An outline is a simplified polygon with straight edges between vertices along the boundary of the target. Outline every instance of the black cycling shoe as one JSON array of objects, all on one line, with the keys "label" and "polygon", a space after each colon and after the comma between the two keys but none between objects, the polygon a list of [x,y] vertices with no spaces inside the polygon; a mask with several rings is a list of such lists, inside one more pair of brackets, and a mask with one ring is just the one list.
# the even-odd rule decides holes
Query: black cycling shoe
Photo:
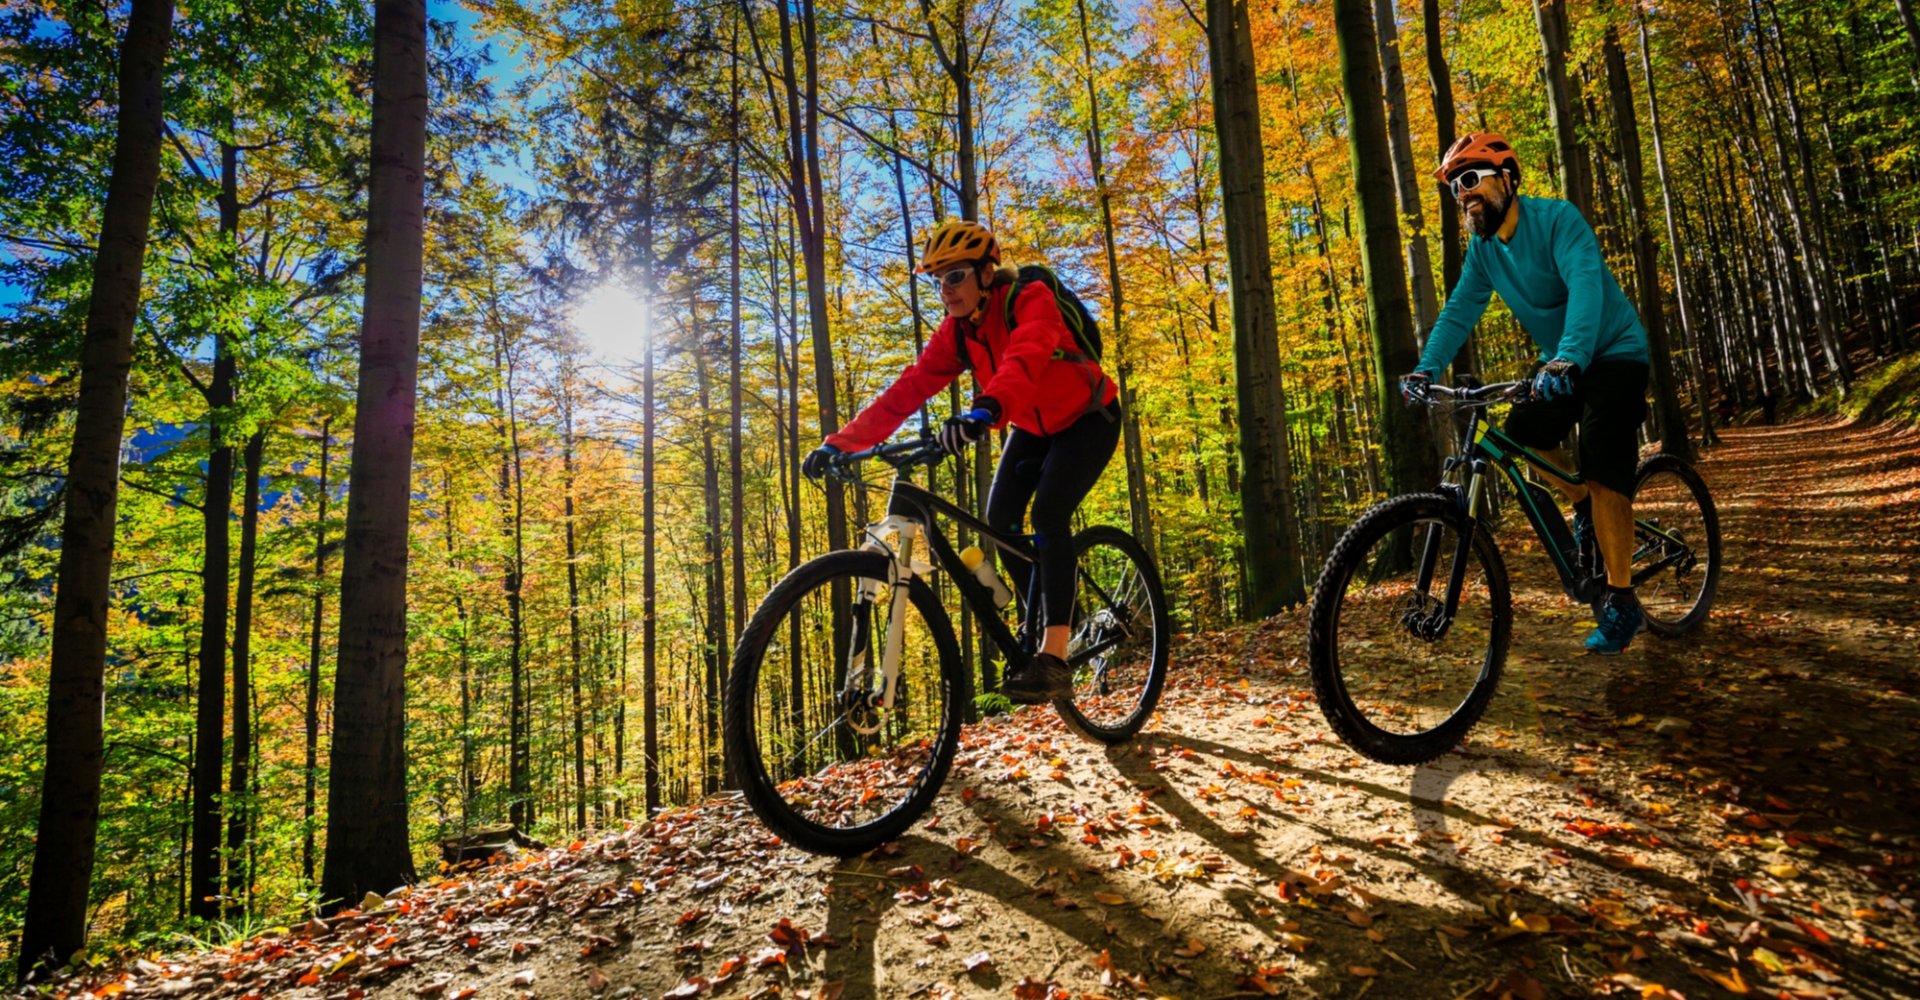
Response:
[{"label": "black cycling shoe", "polygon": [[1011,668],[1001,684],[1001,693],[1011,701],[1020,704],[1046,704],[1057,698],[1070,695],[1073,689],[1071,668],[1061,658],[1045,653],[1038,653],[1023,667]]}]

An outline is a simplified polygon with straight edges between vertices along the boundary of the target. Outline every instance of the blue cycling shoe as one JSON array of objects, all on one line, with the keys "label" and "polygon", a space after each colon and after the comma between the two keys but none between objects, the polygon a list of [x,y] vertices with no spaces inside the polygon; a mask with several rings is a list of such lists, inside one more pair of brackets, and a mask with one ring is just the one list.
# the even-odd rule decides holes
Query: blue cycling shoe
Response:
[{"label": "blue cycling shoe", "polygon": [[1629,590],[1623,595],[1617,592],[1610,595],[1599,619],[1598,625],[1585,641],[1585,648],[1589,654],[1616,655],[1626,650],[1634,638],[1645,626],[1645,616],[1636,599]]}]

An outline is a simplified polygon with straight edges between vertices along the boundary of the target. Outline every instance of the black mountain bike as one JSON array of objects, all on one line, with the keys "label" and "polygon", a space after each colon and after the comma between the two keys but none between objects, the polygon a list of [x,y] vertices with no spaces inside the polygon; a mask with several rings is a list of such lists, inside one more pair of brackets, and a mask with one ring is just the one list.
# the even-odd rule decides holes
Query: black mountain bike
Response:
[{"label": "black mountain bike", "polygon": [[[757,814],[781,839],[814,853],[852,857],[899,836],[930,807],[950,769],[972,701],[972,686],[950,618],[934,586],[942,573],[975,613],[974,620],[1009,665],[1022,664],[1038,650],[1041,627],[1032,615],[1010,630],[992,589],[962,559],[941,529],[936,514],[966,526],[1005,557],[1034,563],[1038,557],[1028,537],[1002,534],[910,479],[912,468],[937,464],[947,456],[938,443],[924,433],[919,438],[834,457],[832,472],[846,480],[863,460],[878,459],[894,466],[885,519],[868,527],[862,547],[822,555],[795,568],[766,595],[745,628],[733,658],[724,707],[725,749],[732,776]],[[1168,609],[1157,572],[1141,544],[1124,530],[1102,526],[1075,533],[1078,585],[1067,661],[1074,671],[1074,693],[1052,704],[1068,726],[1089,739],[1114,744],[1129,739],[1151,716],[1165,683],[1170,635]],[[1024,606],[1037,608],[1037,585]],[[916,551],[923,539],[931,563]]]},{"label": "black mountain bike", "polygon": [[[1568,598],[1593,605],[1597,616],[1605,599],[1606,574],[1589,538],[1578,543],[1547,488],[1521,475],[1526,465],[1579,484],[1581,476],[1559,469],[1487,423],[1486,406],[1526,399],[1525,381],[1480,386],[1468,376],[1459,387],[1431,386],[1429,405],[1452,404],[1465,412],[1458,455],[1448,458],[1437,490],[1391,498],[1368,510],[1336,543],[1315,586],[1310,612],[1310,671],[1316,695],[1330,726],[1354,749],[1379,762],[1408,765],[1433,759],[1455,747],[1484,712],[1500,680],[1510,638],[1512,611],[1507,570],[1494,538],[1493,473],[1506,482],[1556,570]],[[1684,459],[1662,453],[1642,461],[1636,471],[1632,576],[1650,633],[1668,638],[1695,628],[1709,614],[1721,567],[1721,541],[1716,509],[1703,479]]]}]

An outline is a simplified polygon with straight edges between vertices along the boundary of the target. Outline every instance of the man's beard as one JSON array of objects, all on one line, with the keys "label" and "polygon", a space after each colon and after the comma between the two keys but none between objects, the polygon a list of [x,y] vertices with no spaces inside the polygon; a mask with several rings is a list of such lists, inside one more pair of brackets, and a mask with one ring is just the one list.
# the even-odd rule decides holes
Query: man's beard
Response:
[{"label": "man's beard", "polygon": [[[1484,240],[1493,238],[1503,224],[1506,212],[1510,204],[1509,196],[1502,195],[1497,198],[1484,196],[1480,196],[1477,200],[1480,206],[1479,211],[1467,210],[1466,214],[1469,227],[1473,234]],[[1464,207],[1473,203],[1463,203]]]}]

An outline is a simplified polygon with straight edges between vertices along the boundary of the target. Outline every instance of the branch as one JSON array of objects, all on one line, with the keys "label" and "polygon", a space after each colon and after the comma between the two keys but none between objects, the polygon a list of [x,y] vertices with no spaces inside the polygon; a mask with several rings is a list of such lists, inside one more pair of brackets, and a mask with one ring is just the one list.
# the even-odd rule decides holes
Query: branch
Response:
[{"label": "branch", "polygon": [[961,193],[959,188],[944,177],[940,176],[925,162],[874,135],[832,109],[822,107],[821,110],[826,116],[850,130],[882,151],[898,157],[911,165],[958,197]]},{"label": "branch", "polygon": [[180,355],[155,331],[152,339],[156,345],[173,360],[180,371],[194,387],[199,391],[211,407],[212,404],[212,393],[210,388],[197,377],[187,364],[184,358]]},{"label": "branch", "polygon": [[163,134],[172,142],[194,174],[204,183],[212,183],[210,177],[201,167],[194,154],[188,150],[175,131],[168,125],[163,122]]},{"label": "branch", "polygon": [[285,194],[290,194],[320,189],[323,185],[317,182],[306,184],[298,184],[283,188],[266,188],[258,195],[240,206],[241,211],[250,210],[259,206],[267,201]]},{"label": "branch", "polygon": [[896,25],[888,21],[854,14],[846,14],[845,19],[852,22],[885,29],[892,33],[903,37],[926,41],[936,41],[931,35]]},{"label": "branch", "polygon": [[202,570],[183,568],[167,568],[115,578],[111,582],[117,584],[148,577],[166,575],[182,575],[199,577],[203,575]]},{"label": "branch", "polygon": [[1181,5],[1184,9],[1192,21],[1205,33],[1208,29],[1208,23],[1206,19],[1194,10],[1188,0],[1180,0]]},{"label": "branch", "polygon": [[[204,512],[203,506],[181,498],[172,493],[126,479],[123,475],[121,483],[131,489],[161,497],[169,501],[196,511]],[[155,575],[151,573],[147,573],[119,579],[135,579],[141,576]]]},{"label": "branch", "polygon": [[929,0],[921,0],[921,7],[928,24],[928,33],[925,37],[931,44],[934,49],[937,59],[950,77],[955,74],[955,64],[948,56],[934,24],[934,10]]}]

